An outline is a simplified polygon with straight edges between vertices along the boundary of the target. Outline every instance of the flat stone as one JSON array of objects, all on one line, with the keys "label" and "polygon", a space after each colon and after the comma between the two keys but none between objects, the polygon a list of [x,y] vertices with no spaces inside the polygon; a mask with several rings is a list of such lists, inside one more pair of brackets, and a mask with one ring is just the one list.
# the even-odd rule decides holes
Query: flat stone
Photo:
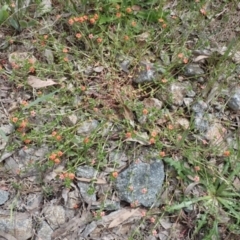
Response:
[{"label": "flat stone", "polygon": [[65,215],[65,211],[63,207],[58,205],[54,206],[55,205],[52,205],[44,207],[43,211],[46,219],[51,228],[55,230],[56,229],[62,224],[65,223],[66,219]]},{"label": "flat stone", "polygon": [[9,193],[6,191],[0,189],[0,205],[2,205],[7,201],[9,197]]},{"label": "flat stone", "polygon": [[24,213],[14,213],[16,212],[11,213],[10,211],[0,210],[0,231],[11,234],[13,236],[18,240],[26,240],[32,237],[33,233],[32,228],[33,230],[32,222],[32,218],[30,214]]},{"label": "flat stone", "polygon": [[204,74],[204,70],[197,64],[189,64],[185,67],[184,74],[184,75],[188,77],[192,77],[202,75]]},{"label": "flat stone", "polygon": [[96,120],[91,120],[83,122],[81,126],[77,129],[77,133],[81,135],[87,135],[94,131],[98,126],[99,122]]},{"label": "flat stone", "polygon": [[239,111],[240,109],[240,88],[237,88],[229,99],[227,104],[230,109],[234,111]]},{"label": "flat stone", "polygon": [[152,163],[144,163],[140,161],[132,164],[125,170],[121,172],[116,180],[116,188],[119,194],[120,199],[129,203],[133,203],[136,205],[142,205],[146,207],[150,207],[154,204],[159,207],[160,203],[157,198],[161,191],[162,185],[164,178],[164,165],[160,159],[154,159]]},{"label": "flat stone", "polygon": [[143,103],[146,108],[155,108],[161,110],[163,105],[163,102],[156,98],[145,98],[143,101]]},{"label": "flat stone", "polygon": [[49,240],[53,239],[51,237],[51,235],[53,232],[52,228],[50,227],[46,221],[43,221],[41,224],[41,225],[37,233],[37,238],[35,239],[40,240]]}]

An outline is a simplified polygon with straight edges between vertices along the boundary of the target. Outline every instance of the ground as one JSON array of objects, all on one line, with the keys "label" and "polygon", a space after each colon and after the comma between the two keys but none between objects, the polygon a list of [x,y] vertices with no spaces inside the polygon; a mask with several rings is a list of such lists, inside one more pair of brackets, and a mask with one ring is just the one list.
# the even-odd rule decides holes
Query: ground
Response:
[{"label": "ground", "polygon": [[240,195],[239,157],[240,67],[240,4],[236,1],[219,0],[171,1],[120,1],[116,0],[100,1],[16,1],[4,0],[0,5],[0,203],[0,239],[156,239],[239,239],[240,233],[239,199]]}]

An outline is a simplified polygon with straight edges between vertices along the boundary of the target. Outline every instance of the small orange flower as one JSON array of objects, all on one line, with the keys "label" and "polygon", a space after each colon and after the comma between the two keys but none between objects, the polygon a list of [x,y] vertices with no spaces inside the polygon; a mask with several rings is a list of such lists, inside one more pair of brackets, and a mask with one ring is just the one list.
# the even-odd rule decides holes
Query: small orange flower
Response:
[{"label": "small orange flower", "polygon": [[90,141],[88,137],[86,137],[83,142],[86,144],[90,142],[88,141]]},{"label": "small orange flower", "polygon": [[60,162],[60,159],[59,158],[55,158],[53,161],[57,164],[61,163]]},{"label": "small orange flower", "polygon": [[125,35],[124,38],[125,41],[128,41],[129,40],[129,36]]},{"label": "small orange flower", "polygon": [[59,179],[63,180],[64,178],[65,180],[65,175],[61,173],[60,175],[59,173]]},{"label": "small orange flower", "polygon": [[156,142],[157,141],[153,138],[150,138],[149,143],[151,144],[155,144]]},{"label": "small orange flower", "polygon": [[63,60],[66,62],[68,62],[70,60],[66,57],[65,56]]},{"label": "small orange flower", "polygon": [[26,120],[22,120],[21,124],[18,126],[21,128],[25,128],[27,125],[27,121]]},{"label": "small orange flower", "polygon": [[18,119],[17,117],[13,117],[12,120],[13,123],[15,123],[19,120]]},{"label": "small orange flower", "polygon": [[63,153],[62,151],[58,151],[57,154],[58,157],[60,157],[64,154]]},{"label": "small orange flower", "polygon": [[167,154],[163,151],[162,151],[158,154],[162,157],[165,157],[166,155]]},{"label": "small orange flower", "polygon": [[28,61],[30,64],[34,64],[35,62],[36,61],[32,58],[28,59]]},{"label": "small orange flower", "polygon": [[49,156],[50,161],[51,160],[55,160],[57,156],[57,154],[53,153]]},{"label": "small orange flower", "polygon": [[31,73],[34,73],[35,71],[35,69],[32,65],[29,69],[30,74]]},{"label": "small orange flower", "polygon": [[196,172],[199,171],[200,171],[200,167],[198,166],[194,166],[194,168]]},{"label": "small orange flower", "polygon": [[120,18],[121,17],[121,13],[119,12],[117,12],[116,15],[117,18]]},{"label": "small orange flower", "polygon": [[62,52],[64,53],[68,53],[70,51],[66,48],[63,48]]},{"label": "small orange flower", "polygon": [[155,218],[153,217],[151,217],[150,220],[151,223],[155,223]]},{"label": "small orange flower", "polygon": [[96,20],[94,18],[90,18],[89,21],[91,24],[95,24]]},{"label": "small orange flower", "polygon": [[74,21],[71,17],[68,21],[69,25],[73,25],[74,23]]},{"label": "small orange flower", "polygon": [[156,137],[157,136],[157,132],[156,131],[152,131],[151,135],[152,137]]},{"label": "small orange flower", "polygon": [[129,6],[127,9],[126,7],[126,12],[129,13],[133,12],[132,11],[132,10]]},{"label": "small orange flower", "polygon": [[131,132],[127,132],[125,135],[126,138],[131,138],[132,136]]},{"label": "small orange flower", "polygon": [[62,136],[61,135],[57,135],[56,138],[57,141],[61,141],[62,140]]},{"label": "small orange flower", "polygon": [[86,15],[84,15],[83,18],[85,21],[88,20],[88,16]]},{"label": "small orange flower", "polygon": [[48,37],[48,35],[45,35],[42,37],[46,40]]},{"label": "small orange flower", "polygon": [[86,86],[81,86],[81,90],[84,91],[86,90]]},{"label": "small orange flower", "polygon": [[98,14],[94,14],[93,18],[96,20],[100,19],[99,18],[99,15]]},{"label": "small orange flower", "polygon": [[160,19],[158,19],[159,24],[160,23],[164,23],[164,21],[161,17]]},{"label": "small orange flower", "polygon": [[194,178],[195,183],[196,182],[199,182],[200,181],[200,177],[196,175]]},{"label": "small orange flower", "polygon": [[144,187],[141,191],[141,193],[145,194],[146,192],[147,194],[147,189],[145,188]]},{"label": "small orange flower", "polygon": [[76,36],[76,38],[80,39],[82,36],[80,33],[78,33],[74,36]]},{"label": "small orange flower", "polygon": [[142,111],[143,115],[147,115],[148,114],[148,110],[147,109],[143,109]]},{"label": "small orange flower", "polygon": [[[141,216],[144,217],[146,216],[146,211],[144,210],[141,211]],[[132,204],[131,204],[132,205]],[[132,206],[131,207],[132,207]]]},{"label": "small orange flower", "polygon": [[28,144],[32,141],[29,139],[25,139],[24,142],[26,144]]},{"label": "small orange flower", "polygon": [[97,42],[100,43],[102,42],[102,38],[97,38]]},{"label": "small orange flower", "polygon": [[116,7],[117,11],[118,10],[120,9],[120,5],[117,4]]},{"label": "small orange flower", "polygon": [[178,58],[182,59],[184,57],[183,53],[180,53],[176,56],[178,56]]},{"label": "small orange flower", "polygon": [[163,25],[162,23],[162,28],[166,28],[167,26],[167,24],[165,22]]},{"label": "small orange flower", "polygon": [[228,157],[231,155],[230,151],[226,150],[228,151],[224,151],[223,156]]},{"label": "small orange flower", "polygon": [[28,104],[28,102],[24,100],[20,103],[24,106],[27,106]]},{"label": "small orange flower", "polygon": [[153,236],[157,236],[157,231],[156,230],[152,230],[152,234]]},{"label": "small orange flower", "polygon": [[184,58],[183,61],[183,63],[187,64],[189,60],[187,59],[189,58]]},{"label": "small orange flower", "polygon": [[205,16],[207,15],[206,9],[202,8],[201,7],[200,12],[201,14]]},{"label": "small orange flower", "polygon": [[75,178],[75,174],[73,173],[68,173],[68,178],[72,180]]},{"label": "small orange flower", "polygon": [[167,81],[168,80],[164,78],[160,81],[163,83],[166,83]]},{"label": "small orange flower", "polygon": [[117,173],[116,171],[112,173],[112,176],[115,178],[119,177],[118,176],[118,171]]},{"label": "small orange flower", "polygon": [[105,212],[103,210],[100,214],[101,217],[105,216]]},{"label": "small orange flower", "polygon": [[78,209],[79,207],[78,203],[77,205],[76,203],[73,207],[74,209]]},{"label": "small orange flower", "polygon": [[56,130],[55,132],[54,130],[51,134],[52,136],[56,136],[57,134]]},{"label": "small orange flower", "polygon": [[171,124],[170,124],[166,127],[170,130],[173,130],[174,128],[175,127]]},{"label": "small orange flower", "polygon": [[38,95],[42,95],[42,92],[40,91],[37,92]]},{"label": "small orange flower", "polygon": [[137,23],[134,21],[132,21],[131,24],[132,27],[136,27]]},{"label": "small orange flower", "polygon": [[89,36],[89,39],[92,39],[93,38],[93,34],[89,34],[88,38]]}]

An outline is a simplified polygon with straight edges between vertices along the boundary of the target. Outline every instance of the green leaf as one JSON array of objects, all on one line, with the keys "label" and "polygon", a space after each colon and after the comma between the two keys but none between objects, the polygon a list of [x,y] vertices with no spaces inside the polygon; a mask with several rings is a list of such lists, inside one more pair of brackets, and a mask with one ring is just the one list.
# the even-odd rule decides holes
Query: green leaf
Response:
[{"label": "green leaf", "polygon": [[9,16],[9,12],[7,11],[8,9],[8,5],[4,5],[0,10],[0,24],[2,24]]},{"label": "green leaf", "polygon": [[21,28],[18,21],[13,18],[10,18],[9,21],[10,24],[15,30],[20,31],[21,29]]},{"label": "green leaf", "polygon": [[1,128],[0,131],[0,136],[1,136],[3,140],[7,141],[8,139],[8,138],[5,133]]}]

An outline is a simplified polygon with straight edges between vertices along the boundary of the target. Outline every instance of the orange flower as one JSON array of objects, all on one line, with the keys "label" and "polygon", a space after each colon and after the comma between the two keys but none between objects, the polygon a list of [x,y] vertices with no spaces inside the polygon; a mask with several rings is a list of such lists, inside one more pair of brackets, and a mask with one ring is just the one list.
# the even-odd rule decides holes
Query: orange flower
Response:
[{"label": "orange flower", "polygon": [[165,157],[166,155],[167,154],[163,151],[162,151],[158,154],[162,157]]},{"label": "orange flower", "polygon": [[89,34],[88,38],[89,36],[89,39],[92,39],[93,38],[93,34]]},{"label": "orange flower", "polygon": [[157,231],[156,230],[152,230],[152,234],[153,236],[157,236]]},{"label": "orange flower", "polygon": [[34,64],[35,62],[36,61],[32,58],[28,59],[28,61],[30,64]]},{"label": "orange flower", "polygon": [[72,180],[75,178],[75,174],[73,173],[69,173],[68,172],[67,177]]},{"label": "orange flower", "polygon": [[162,28],[166,28],[167,26],[167,24],[165,22],[163,25],[162,23]]},{"label": "orange flower", "polygon": [[25,139],[24,142],[26,144],[28,144],[32,141],[29,139]]},{"label": "orange flower", "polygon": [[155,218],[153,217],[151,217],[150,220],[151,223],[155,223]]},{"label": "orange flower", "polygon": [[158,19],[159,24],[160,23],[164,23],[164,21],[161,17],[160,19]]},{"label": "orange flower", "polygon": [[27,106],[28,104],[28,102],[24,100],[20,103],[24,106]]},{"label": "orange flower", "polygon": [[32,65],[29,69],[30,74],[31,73],[34,73],[35,71],[35,69]]},{"label": "orange flower", "polygon": [[83,142],[86,144],[90,142],[88,141],[90,141],[88,137],[86,137]]},{"label": "orange flower", "polygon": [[21,128],[25,128],[27,125],[27,121],[26,120],[22,120],[21,124],[18,126]]},{"label": "orange flower", "polygon": [[200,177],[196,175],[194,178],[195,183],[196,182],[199,182],[200,181]]},{"label": "orange flower", "polygon": [[96,20],[100,19],[99,18],[99,15],[98,14],[94,14],[93,18]]},{"label": "orange flower", "polygon": [[55,132],[54,130],[51,135],[54,136],[58,135],[57,134],[56,130]]},{"label": "orange flower", "polygon": [[71,17],[68,21],[69,25],[73,25],[74,23],[74,21]]},{"label": "orange flower", "polygon": [[207,15],[206,9],[202,8],[201,7],[200,12],[201,14],[205,16]]},{"label": "orange flower", "polygon": [[112,176],[115,178],[119,177],[118,176],[118,171],[117,173],[116,171],[112,173]]},{"label": "orange flower", "polygon": [[178,56],[178,58],[182,59],[184,57],[183,53],[180,53],[176,56]]},{"label": "orange flower", "polygon": [[69,61],[67,57],[63,57],[65,58],[63,59],[66,63],[67,62]]},{"label": "orange flower", "polygon": [[183,63],[187,64],[188,62],[188,58],[184,58],[183,61]]},{"label": "orange flower", "polygon": [[146,190],[148,189],[144,188],[140,191],[144,194],[148,191]]},{"label": "orange flower", "polygon": [[173,130],[174,128],[175,127],[171,124],[170,124],[166,127],[170,130]]},{"label": "orange flower", "polygon": [[136,27],[137,23],[134,21],[132,21],[131,24],[132,27]]},{"label": "orange flower", "polygon": [[62,52],[64,53],[68,53],[70,51],[66,48],[63,48]]},{"label": "orange flower", "polygon": [[12,120],[13,123],[15,123],[19,120],[18,119],[17,117],[13,117]]},{"label": "orange flower", "polygon": [[200,171],[200,167],[198,166],[196,166],[194,167],[195,171]]},{"label": "orange flower", "polygon": [[90,18],[89,21],[91,24],[95,24],[96,20],[94,18]]},{"label": "orange flower", "polygon": [[62,136],[61,135],[57,135],[56,138],[57,141],[61,141],[62,140]]},{"label": "orange flower", "polygon": [[125,35],[124,38],[125,41],[128,41],[129,40],[129,36]]},{"label": "orange flower", "polygon": [[116,15],[117,18],[120,18],[121,17],[121,13],[119,12],[117,12]]},{"label": "orange flower", "polygon": [[81,90],[84,91],[86,90],[86,87],[85,86],[81,86]]},{"label": "orange flower", "polygon": [[120,5],[117,4],[116,7],[117,11],[118,10],[120,9]]},{"label": "orange flower", "polygon": [[223,156],[228,157],[231,155],[230,151],[224,151]]},{"label": "orange flower", "polygon": [[82,36],[80,33],[78,33],[74,36],[76,36],[76,38],[80,39]]},{"label": "orange flower", "polygon": [[57,155],[56,153],[52,153],[49,157],[50,160],[52,160],[56,159]]},{"label": "orange flower", "polygon": [[166,83],[167,81],[168,80],[164,78],[160,81],[163,83]]},{"label": "orange flower", "polygon": [[131,132],[127,132],[125,135],[126,138],[131,138],[132,136]]},{"label": "orange flower", "polygon": [[156,142],[157,141],[153,138],[150,138],[149,143],[151,144],[155,144]]},{"label": "orange flower", "polygon": [[60,159],[59,158],[55,158],[53,161],[57,164],[61,163],[60,162]]},{"label": "orange flower", "polygon": [[156,137],[157,136],[157,132],[156,131],[152,131],[151,135],[152,137]]},{"label": "orange flower", "polygon": [[103,42],[102,41],[102,38],[98,38],[97,41],[99,43]]},{"label": "orange flower", "polygon": [[83,18],[85,21],[88,20],[88,16],[84,15]]},{"label": "orange flower", "polygon": [[60,157],[64,154],[63,153],[62,151],[58,151],[57,153],[58,157]]},{"label": "orange flower", "polygon": [[145,115],[149,114],[148,113],[148,110],[147,109],[143,109],[142,113]]},{"label": "orange flower", "polygon": [[129,13],[133,12],[132,11],[132,10],[129,6],[127,9],[126,7],[126,12]]}]

